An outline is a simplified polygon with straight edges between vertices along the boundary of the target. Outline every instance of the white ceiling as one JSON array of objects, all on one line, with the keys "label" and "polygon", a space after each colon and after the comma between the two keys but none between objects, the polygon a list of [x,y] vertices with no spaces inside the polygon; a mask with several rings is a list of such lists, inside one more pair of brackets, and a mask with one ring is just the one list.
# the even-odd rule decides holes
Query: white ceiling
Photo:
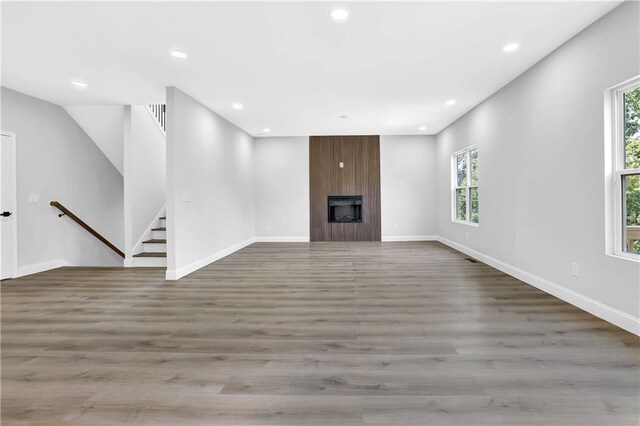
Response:
[{"label": "white ceiling", "polygon": [[[335,23],[328,16],[337,3],[329,2],[132,3],[128,2],[96,3],[92,2],[2,3],[2,85],[63,105],[80,104],[139,104],[164,102],[165,86],[175,85],[249,133],[257,135],[267,126],[274,135],[346,134],[435,134],[621,2],[569,2],[341,2],[351,14],[347,22]],[[175,47],[188,53],[187,60],[175,60],[168,52]],[[520,43],[520,50],[505,55],[501,47],[510,42]],[[87,81],[88,88],[81,90],[69,85],[72,78]],[[238,112],[231,107],[232,102],[241,102],[245,108]],[[455,106],[444,106],[447,99],[457,99]],[[426,131],[417,130],[424,124]]]}]

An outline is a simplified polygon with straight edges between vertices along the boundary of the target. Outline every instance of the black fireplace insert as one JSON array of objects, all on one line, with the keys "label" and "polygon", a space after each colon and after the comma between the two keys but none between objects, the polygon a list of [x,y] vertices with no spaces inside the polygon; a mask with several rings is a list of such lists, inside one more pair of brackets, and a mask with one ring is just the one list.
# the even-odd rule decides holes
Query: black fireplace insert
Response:
[{"label": "black fireplace insert", "polygon": [[362,196],[328,196],[328,219],[329,223],[362,223],[363,213],[363,207]]}]

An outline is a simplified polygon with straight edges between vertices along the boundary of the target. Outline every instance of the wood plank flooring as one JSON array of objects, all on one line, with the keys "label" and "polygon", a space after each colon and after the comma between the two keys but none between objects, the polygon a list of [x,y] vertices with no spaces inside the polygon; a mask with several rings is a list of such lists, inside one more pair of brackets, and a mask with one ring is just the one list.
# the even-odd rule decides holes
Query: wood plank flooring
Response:
[{"label": "wood plank flooring", "polygon": [[461,254],[436,242],[413,243],[256,243],[179,281],[165,281],[161,269],[64,268],[1,283],[2,333],[2,424],[80,424],[343,425],[638,425],[640,405],[639,338],[481,263],[472,263]]}]

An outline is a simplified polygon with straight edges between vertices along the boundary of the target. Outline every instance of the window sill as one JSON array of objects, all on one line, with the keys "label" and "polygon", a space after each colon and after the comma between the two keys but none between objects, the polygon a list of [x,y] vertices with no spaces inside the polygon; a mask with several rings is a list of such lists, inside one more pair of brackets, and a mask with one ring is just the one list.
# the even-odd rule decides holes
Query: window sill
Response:
[{"label": "window sill", "polygon": [[637,255],[625,253],[606,253],[607,256],[636,263],[640,263],[640,255]]},{"label": "window sill", "polygon": [[452,220],[452,222],[458,224],[465,225],[478,228],[479,227],[479,223],[465,222],[467,221]]}]

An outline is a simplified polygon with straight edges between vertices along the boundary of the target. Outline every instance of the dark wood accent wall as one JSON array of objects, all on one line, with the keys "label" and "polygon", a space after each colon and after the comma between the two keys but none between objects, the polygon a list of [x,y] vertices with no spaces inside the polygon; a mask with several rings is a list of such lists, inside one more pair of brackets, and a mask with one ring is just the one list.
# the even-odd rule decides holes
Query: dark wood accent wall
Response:
[{"label": "dark wood accent wall", "polygon": [[331,226],[328,222],[327,207],[328,203],[327,198],[329,194],[332,181],[331,177],[332,149],[332,138],[322,138],[312,136],[309,141],[310,199],[310,241],[331,241]]},{"label": "dark wood accent wall", "polygon": [[[312,136],[309,143],[310,173],[310,231],[311,241],[381,241],[380,188],[380,159],[379,136]],[[328,223],[328,199],[329,195],[363,195],[363,223]],[[344,162],[344,168],[339,167],[340,162]]]}]

